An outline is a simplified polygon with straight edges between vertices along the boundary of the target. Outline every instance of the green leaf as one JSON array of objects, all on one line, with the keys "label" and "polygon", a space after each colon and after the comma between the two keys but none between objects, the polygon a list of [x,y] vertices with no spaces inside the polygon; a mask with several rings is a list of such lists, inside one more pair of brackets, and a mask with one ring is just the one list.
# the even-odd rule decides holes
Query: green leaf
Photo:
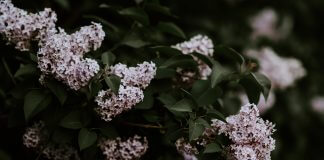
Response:
[{"label": "green leaf", "polygon": [[195,121],[191,120],[189,122],[189,140],[191,141],[196,139],[200,136],[201,136],[205,129],[204,125]]},{"label": "green leaf", "polygon": [[[37,108],[42,106],[39,105],[41,104],[44,99],[45,101],[46,96],[47,96],[43,91],[39,90],[33,90],[29,92],[28,92],[26,96],[25,95],[24,104],[24,110],[25,118],[26,120],[30,119],[32,115],[36,114],[36,112],[40,112],[41,110]],[[43,109],[42,107],[41,109]]]},{"label": "green leaf", "polygon": [[210,153],[221,152],[222,150],[220,146],[218,144],[214,143],[212,143],[208,144],[205,148],[204,153]]},{"label": "green leaf", "polygon": [[142,37],[139,35],[135,33],[131,33],[127,35],[126,36],[122,41],[121,44],[134,48],[140,48],[150,44],[150,43],[143,40],[142,41]]},{"label": "green leaf", "polygon": [[35,74],[37,70],[36,66],[35,66],[31,64],[26,64],[28,65],[21,65],[20,67],[15,74],[14,77],[18,77],[24,75]]},{"label": "green leaf", "polygon": [[109,52],[105,52],[101,55],[101,59],[103,63],[104,64],[108,66],[109,66],[113,65],[114,61],[115,61],[116,57],[113,53]]},{"label": "green leaf", "polygon": [[119,136],[117,131],[113,126],[105,125],[105,126],[104,128],[100,128],[101,135],[102,133],[105,137],[110,138],[115,138]]},{"label": "green leaf", "polygon": [[178,26],[171,22],[160,22],[157,27],[160,31],[171,34],[172,35],[185,39],[186,37],[185,33],[181,30]]},{"label": "green leaf", "polygon": [[159,68],[161,67],[157,68],[156,74],[157,75],[153,78],[158,79],[173,78],[176,74],[176,73],[175,69],[167,68]]},{"label": "green leaf", "polygon": [[169,105],[167,106],[175,104],[177,101],[171,94],[163,93],[158,97],[158,101],[159,100],[165,105]]},{"label": "green leaf", "polygon": [[260,94],[261,92],[264,96],[266,100],[267,100],[271,87],[271,83],[269,79],[265,76],[261,74],[257,73],[249,73],[240,80],[240,83],[244,88],[246,92],[250,102],[255,103],[253,104],[258,104],[260,96]]},{"label": "green leaf", "polygon": [[230,73],[230,71],[225,68],[218,63],[216,63],[218,62],[214,63],[212,70],[211,77],[211,87],[213,88],[219,83],[225,79]]},{"label": "green leaf", "polygon": [[85,149],[89,147],[95,143],[97,139],[97,134],[94,132],[87,130],[89,129],[83,128],[82,128],[79,133],[78,137],[78,141],[80,150],[81,150]]},{"label": "green leaf", "polygon": [[185,112],[192,112],[192,107],[193,109],[194,105],[192,101],[188,99],[183,99],[179,101],[173,105],[167,108],[172,111]]},{"label": "green leaf", "polygon": [[205,55],[198,53],[194,52],[196,53],[192,53],[192,55],[193,55],[204,62],[205,63],[210,67],[212,68],[215,63],[215,61],[211,58],[213,57],[209,57]]},{"label": "green leaf", "polygon": [[121,82],[121,80],[118,76],[114,75],[110,75],[112,76],[106,77],[104,78],[106,83],[112,91],[116,94],[118,94],[119,87]]},{"label": "green leaf", "polygon": [[138,109],[142,109],[146,110],[151,108],[153,107],[154,99],[152,95],[152,92],[150,90],[146,89],[144,92],[144,97],[143,101],[135,105],[135,108]]},{"label": "green leaf", "polygon": [[192,57],[188,55],[176,55],[172,57],[164,62],[160,67],[161,68],[168,68],[185,67],[190,67],[197,66],[196,60],[195,62]]},{"label": "green leaf", "polygon": [[73,135],[74,132],[72,132],[69,130],[63,128],[59,128],[55,130],[52,136],[52,140],[56,143],[68,143],[72,141],[74,137],[74,133]]},{"label": "green leaf", "polygon": [[222,91],[221,88],[217,87],[213,87],[215,88],[208,88],[207,90],[197,97],[197,102],[199,106],[203,106],[207,105],[212,104],[217,101],[217,97],[218,98],[222,95]]},{"label": "green leaf", "polygon": [[181,51],[177,49],[167,46],[154,46],[156,47],[151,47],[150,49],[159,53],[160,54],[161,54],[165,55],[169,57],[177,55],[183,55]]},{"label": "green leaf", "polygon": [[207,110],[207,115],[211,118],[215,118],[220,120],[224,122],[226,122],[225,116],[220,112],[216,110],[209,110],[208,112]]},{"label": "green leaf", "polygon": [[147,14],[143,9],[139,8],[131,7],[132,8],[127,8],[120,11],[119,10],[119,14],[130,17],[131,18],[135,20],[144,25],[148,25],[149,23],[149,18]]},{"label": "green leaf", "polygon": [[162,5],[151,3],[149,3],[145,5],[146,9],[148,9],[148,10],[163,14],[163,15],[172,16],[173,16],[169,8],[168,8],[164,6],[160,6]]},{"label": "green leaf", "polygon": [[81,119],[81,112],[79,111],[76,111],[72,112],[67,115],[61,120],[60,125],[61,126],[65,128],[74,129],[79,129],[83,127],[83,125]]},{"label": "green leaf", "polygon": [[235,50],[229,47],[223,45],[219,45],[214,48],[214,52],[217,54],[220,54],[230,57],[235,60],[241,65],[245,63],[245,60],[243,56]]},{"label": "green leaf", "polygon": [[57,97],[61,104],[62,105],[64,104],[67,98],[67,94],[68,94],[64,87],[60,84],[55,81],[50,81],[52,82],[49,82],[46,84],[48,88],[52,91],[55,96]]}]

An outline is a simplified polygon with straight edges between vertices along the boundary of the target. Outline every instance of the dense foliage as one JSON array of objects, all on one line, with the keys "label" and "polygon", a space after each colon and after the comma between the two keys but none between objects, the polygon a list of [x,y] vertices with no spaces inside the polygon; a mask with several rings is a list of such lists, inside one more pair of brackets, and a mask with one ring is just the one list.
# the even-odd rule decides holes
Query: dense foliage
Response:
[{"label": "dense foliage", "polygon": [[[248,156],[252,159],[268,159],[275,143],[276,149],[272,153],[272,159],[320,159],[323,128],[323,119],[311,109],[310,101],[321,94],[321,44],[320,28],[323,24],[316,25],[324,3],[315,1],[282,1],[224,0],[217,1],[207,0],[198,1],[119,0],[45,0],[40,2],[13,0],[14,6],[32,13],[37,13],[48,7],[57,14],[57,22],[54,18],[43,26],[52,26],[52,22],[58,27],[64,28],[65,32],[46,34],[46,43],[38,36],[34,36],[31,44],[18,46],[15,40],[7,40],[13,30],[5,30],[7,34],[1,33],[0,94],[0,159],[50,159],[56,156],[62,159],[62,155],[74,159],[108,159],[112,156],[116,159],[172,159],[188,159],[197,156],[198,159],[227,159]],[[271,25],[269,30],[258,30],[258,21],[253,26],[253,18],[264,10],[270,14],[270,23],[266,20],[259,23]],[[77,67],[66,67],[63,72],[58,64],[71,65],[70,56]],[[258,110],[263,118],[269,120],[276,125],[274,130],[272,123],[260,119]],[[40,134],[46,138],[40,139],[30,138]],[[258,109],[253,105],[242,106],[247,102],[257,104]],[[276,17],[278,24],[271,24],[272,17]],[[84,77],[75,74],[81,69]],[[275,129],[274,136],[275,142],[270,136]],[[83,42],[80,37],[91,40]],[[54,50],[60,47],[64,49]]]}]

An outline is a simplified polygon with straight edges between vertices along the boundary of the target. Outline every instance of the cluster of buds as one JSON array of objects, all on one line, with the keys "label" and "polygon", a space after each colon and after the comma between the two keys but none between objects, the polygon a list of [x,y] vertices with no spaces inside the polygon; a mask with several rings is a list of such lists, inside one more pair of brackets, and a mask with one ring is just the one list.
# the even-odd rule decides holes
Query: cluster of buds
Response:
[{"label": "cluster of buds", "polygon": [[[200,34],[193,37],[188,41],[187,41],[171,46],[172,47],[179,50],[184,54],[187,55],[195,52],[209,57],[212,57],[214,52],[214,46],[212,40],[208,37]],[[199,78],[204,80],[208,78],[208,77],[211,73],[211,68],[205,63],[197,58],[198,57],[193,56],[194,59],[198,64]],[[196,76],[195,72],[191,71],[184,71],[183,69],[179,68],[178,67],[177,71],[180,75],[184,75],[181,78],[183,82],[187,82],[189,81]]]},{"label": "cluster of buds", "polygon": [[115,66],[111,66],[107,74],[108,75],[115,75],[121,78],[121,84],[119,88],[118,94],[115,94],[111,89],[107,90],[101,90],[97,96],[95,100],[99,107],[95,109],[97,113],[101,116],[102,119],[108,122],[112,120],[112,118],[120,114],[125,111],[129,110],[138,103],[142,101],[144,98],[143,90],[148,86],[150,82],[154,77],[156,73],[156,68],[154,62],[148,63],[150,62],[143,62],[142,64],[138,64],[137,67],[128,67],[123,64],[116,64]]},{"label": "cluster of buds", "polygon": [[105,157],[106,160],[131,160],[138,159],[145,154],[148,148],[148,142],[146,138],[147,137],[141,137],[136,135],[133,137],[131,137],[124,141],[119,137],[115,139],[102,139],[99,143],[98,145],[102,152]]}]

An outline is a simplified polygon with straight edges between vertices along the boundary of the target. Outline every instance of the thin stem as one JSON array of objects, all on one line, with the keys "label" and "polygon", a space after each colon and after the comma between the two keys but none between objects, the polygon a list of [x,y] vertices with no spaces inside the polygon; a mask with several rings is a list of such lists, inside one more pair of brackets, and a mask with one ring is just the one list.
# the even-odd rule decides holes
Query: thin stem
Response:
[{"label": "thin stem", "polygon": [[160,129],[164,129],[166,128],[162,126],[158,126],[149,124],[140,124],[128,122],[121,122],[121,124],[132,126],[140,127],[145,128],[149,128]]}]

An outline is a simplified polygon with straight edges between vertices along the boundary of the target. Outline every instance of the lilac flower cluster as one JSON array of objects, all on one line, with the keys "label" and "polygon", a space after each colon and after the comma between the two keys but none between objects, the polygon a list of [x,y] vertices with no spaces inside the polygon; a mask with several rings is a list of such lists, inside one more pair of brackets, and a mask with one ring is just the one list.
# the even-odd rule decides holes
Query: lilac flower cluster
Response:
[{"label": "lilac flower cluster", "polygon": [[196,147],[192,145],[183,138],[179,138],[176,142],[175,144],[176,148],[180,155],[181,154],[183,156],[184,160],[197,160],[196,155],[199,153],[197,148]]},{"label": "lilac flower cluster", "polygon": [[[200,34],[193,37],[188,41],[183,42],[172,46],[174,48],[179,50],[184,54],[190,54],[195,52],[206,56],[212,57],[214,52],[214,46],[212,40],[208,37]],[[198,63],[199,77],[202,79],[207,79],[207,78],[211,73],[211,68],[206,64],[202,61],[197,58],[198,57],[193,56],[193,57],[197,62]],[[181,68],[176,71],[181,74],[185,74],[187,76],[183,76],[182,80],[184,81],[188,81],[189,80],[188,76],[194,77],[196,75],[192,72],[188,71],[183,72]],[[186,73],[186,72],[190,72],[191,73]]]},{"label": "lilac flower cluster", "polygon": [[55,23],[57,19],[56,13],[51,10],[52,9],[46,8],[45,10],[35,14],[33,13],[29,13],[21,9],[17,8],[12,4],[11,0],[0,0],[0,32],[3,36],[10,44],[14,44],[16,49],[23,51],[27,51],[30,49],[32,41],[36,41],[40,43],[49,36],[55,34],[56,30],[55,27]]},{"label": "lilac flower cluster", "polygon": [[92,77],[98,72],[100,68],[98,64],[95,60],[87,58],[83,58],[84,54],[92,49],[97,49],[101,44],[104,38],[105,34],[102,29],[101,25],[97,23],[93,23],[92,25],[83,27],[78,31],[70,35],[66,34],[64,30],[60,29],[59,33],[56,34],[47,38],[45,42],[41,47],[38,52],[38,66],[44,75],[53,75],[57,80],[61,81],[67,85],[72,89],[77,90],[84,86],[86,86]]},{"label": "lilac flower cluster", "polygon": [[47,130],[43,127],[45,126],[43,122],[38,122],[40,123],[36,123],[31,127],[27,128],[26,131],[23,136],[23,144],[28,148],[33,149],[40,153],[41,155],[47,159],[52,160],[69,160],[73,159],[74,160],[78,160],[80,159],[78,153],[76,149],[66,144],[62,145],[57,144],[49,143],[48,142],[49,135]]},{"label": "lilac flower cluster", "polygon": [[115,139],[102,139],[99,143],[98,145],[102,152],[105,157],[106,160],[131,160],[138,159],[145,154],[148,148],[148,142],[146,138],[147,137],[141,137],[136,135],[133,137],[131,137],[124,141],[119,137]]},{"label": "lilac flower cluster", "polygon": [[291,58],[284,58],[277,55],[272,49],[268,47],[265,47],[260,50],[248,50],[244,53],[250,57],[255,58],[258,60],[260,67],[259,71],[264,74],[271,80],[273,88],[284,89],[288,87],[293,85],[296,80],[301,78],[305,76],[306,75],[306,71],[303,67],[302,63],[297,59]]},{"label": "lilac flower cluster", "polygon": [[216,133],[221,134],[225,134],[233,143],[227,148],[229,159],[242,160],[269,160],[271,159],[270,155],[271,151],[275,149],[275,140],[271,136],[275,130],[274,128],[274,124],[268,121],[265,121],[259,117],[259,112],[257,108],[254,104],[248,104],[243,106],[238,114],[226,118],[226,123],[216,119],[212,120],[212,130]]},{"label": "lilac flower cluster", "polygon": [[92,23],[92,25],[83,27],[78,31],[70,35],[60,28],[57,31],[55,24],[57,17],[54,11],[48,8],[41,12],[35,14],[27,12],[21,9],[14,7],[10,0],[0,0],[0,32],[9,43],[15,44],[17,49],[24,51],[29,51],[32,40],[38,42],[39,50],[37,54],[38,60],[38,66],[43,74],[40,78],[40,82],[44,83],[45,77],[50,75],[69,86],[72,89],[77,90],[88,84],[89,80],[99,71],[99,65],[95,60],[87,58],[83,58],[84,54],[92,50],[98,49],[104,39],[105,35],[101,25],[97,23]]},{"label": "lilac flower cluster", "polygon": [[148,63],[150,62],[143,62],[142,64],[138,64],[137,67],[128,67],[123,64],[116,64],[115,66],[111,66],[107,74],[108,75],[118,75],[121,79],[121,84],[119,88],[118,94],[113,93],[111,89],[105,90],[100,91],[98,95],[95,100],[99,106],[99,107],[95,109],[97,113],[101,116],[102,119],[108,122],[112,120],[112,118],[122,113],[122,112],[130,110],[135,105],[143,100],[144,96],[142,89],[144,89],[148,86],[150,82],[154,77],[156,73],[156,68],[154,62]]}]

